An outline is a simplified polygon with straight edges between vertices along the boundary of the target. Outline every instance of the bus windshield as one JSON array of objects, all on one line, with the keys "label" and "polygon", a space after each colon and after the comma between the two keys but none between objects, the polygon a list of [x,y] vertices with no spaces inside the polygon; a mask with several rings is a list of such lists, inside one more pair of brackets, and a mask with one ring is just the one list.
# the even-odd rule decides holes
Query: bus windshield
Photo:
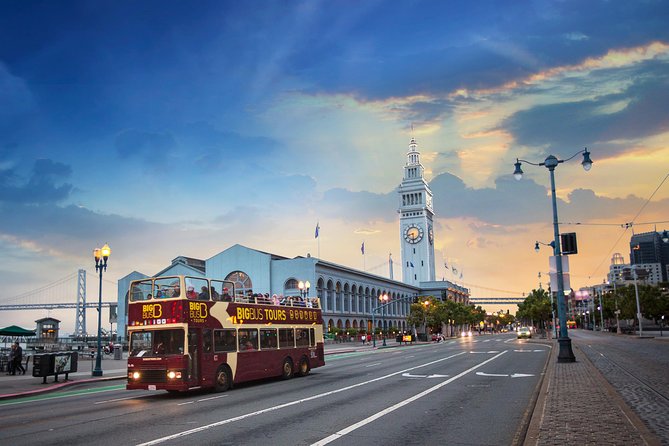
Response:
[{"label": "bus windshield", "polygon": [[183,355],[184,351],[184,329],[170,329],[168,330],[159,330],[135,332],[131,333],[129,353],[130,357],[154,357],[170,355]]}]

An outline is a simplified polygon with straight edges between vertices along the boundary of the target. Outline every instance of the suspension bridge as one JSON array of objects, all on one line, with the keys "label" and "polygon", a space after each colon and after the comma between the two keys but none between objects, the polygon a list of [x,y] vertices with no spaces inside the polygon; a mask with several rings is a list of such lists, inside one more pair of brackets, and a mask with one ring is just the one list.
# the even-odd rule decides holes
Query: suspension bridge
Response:
[{"label": "suspension bridge", "polygon": [[[98,297],[87,303],[86,282],[86,270],[80,269],[78,271],[42,287],[16,296],[0,299],[0,311],[32,310],[75,309],[76,314],[74,335],[79,336],[86,335],[86,309],[98,309]],[[118,304],[116,300],[105,299],[103,295],[102,307],[109,308]],[[116,289],[117,283],[103,279],[108,284],[109,288]]]}]

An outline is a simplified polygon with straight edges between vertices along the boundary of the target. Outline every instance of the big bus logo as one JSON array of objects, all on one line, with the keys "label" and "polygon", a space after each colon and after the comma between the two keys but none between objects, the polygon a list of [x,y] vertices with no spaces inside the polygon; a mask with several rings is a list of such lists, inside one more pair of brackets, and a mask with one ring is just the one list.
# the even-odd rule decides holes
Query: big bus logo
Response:
[{"label": "big bus logo", "polygon": [[160,304],[143,304],[142,307],[142,319],[154,319],[162,317],[162,308]]},{"label": "big bus logo", "polygon": [[191,319],[206,319],[208,315],[208,308],[206,303],[200,302],[189,302],[189,311]]}]

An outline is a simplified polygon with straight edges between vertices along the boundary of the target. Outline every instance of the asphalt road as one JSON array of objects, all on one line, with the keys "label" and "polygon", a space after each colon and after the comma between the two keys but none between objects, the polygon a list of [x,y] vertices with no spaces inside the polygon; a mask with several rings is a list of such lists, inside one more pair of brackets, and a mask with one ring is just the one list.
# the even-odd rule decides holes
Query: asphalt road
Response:
[{"label": "asphalt road", "polygon": [[29,399],[1,402],[0,435],[4,444],[18,445],[39,444],[75,445],[83,444],[112,445],[125,444],[268,445],[323,444],[344,445],[445,444],[456,445],[511,444],[532,404],[549,351],[548,345],[516,340],[513,334],[453,340],[438,344],[427,344],[326,356],[327,366],[313,370],[309,376],[287,380],[268,380],[238,386],[225,393],[193,392],[175,396],[165,392],[125,391],[121,380],[80,387]]}]

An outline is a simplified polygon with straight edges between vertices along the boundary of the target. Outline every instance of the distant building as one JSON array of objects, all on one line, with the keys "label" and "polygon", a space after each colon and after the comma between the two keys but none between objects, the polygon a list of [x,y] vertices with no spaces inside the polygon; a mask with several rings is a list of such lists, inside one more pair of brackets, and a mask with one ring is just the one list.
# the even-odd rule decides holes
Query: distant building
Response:
[{"label": "distant building", "polygon": [[661,233],[656,231],[631,235],[630,244],[630,263],[637,266],[650,269],[654,271],[659,271],[659,277],[656,283],[661,281],[665,282],[669,281],[669,273],[668,269],[669,263],[669,243],[663,242]]},{"label": "distant building", "polygon": [[51,341],[55,342],[58,338],[59,330],[59,325],[61,321],[55,318],[47,317],[35,321],[36,323],[36,334],[38,342],[47,342]]}]

